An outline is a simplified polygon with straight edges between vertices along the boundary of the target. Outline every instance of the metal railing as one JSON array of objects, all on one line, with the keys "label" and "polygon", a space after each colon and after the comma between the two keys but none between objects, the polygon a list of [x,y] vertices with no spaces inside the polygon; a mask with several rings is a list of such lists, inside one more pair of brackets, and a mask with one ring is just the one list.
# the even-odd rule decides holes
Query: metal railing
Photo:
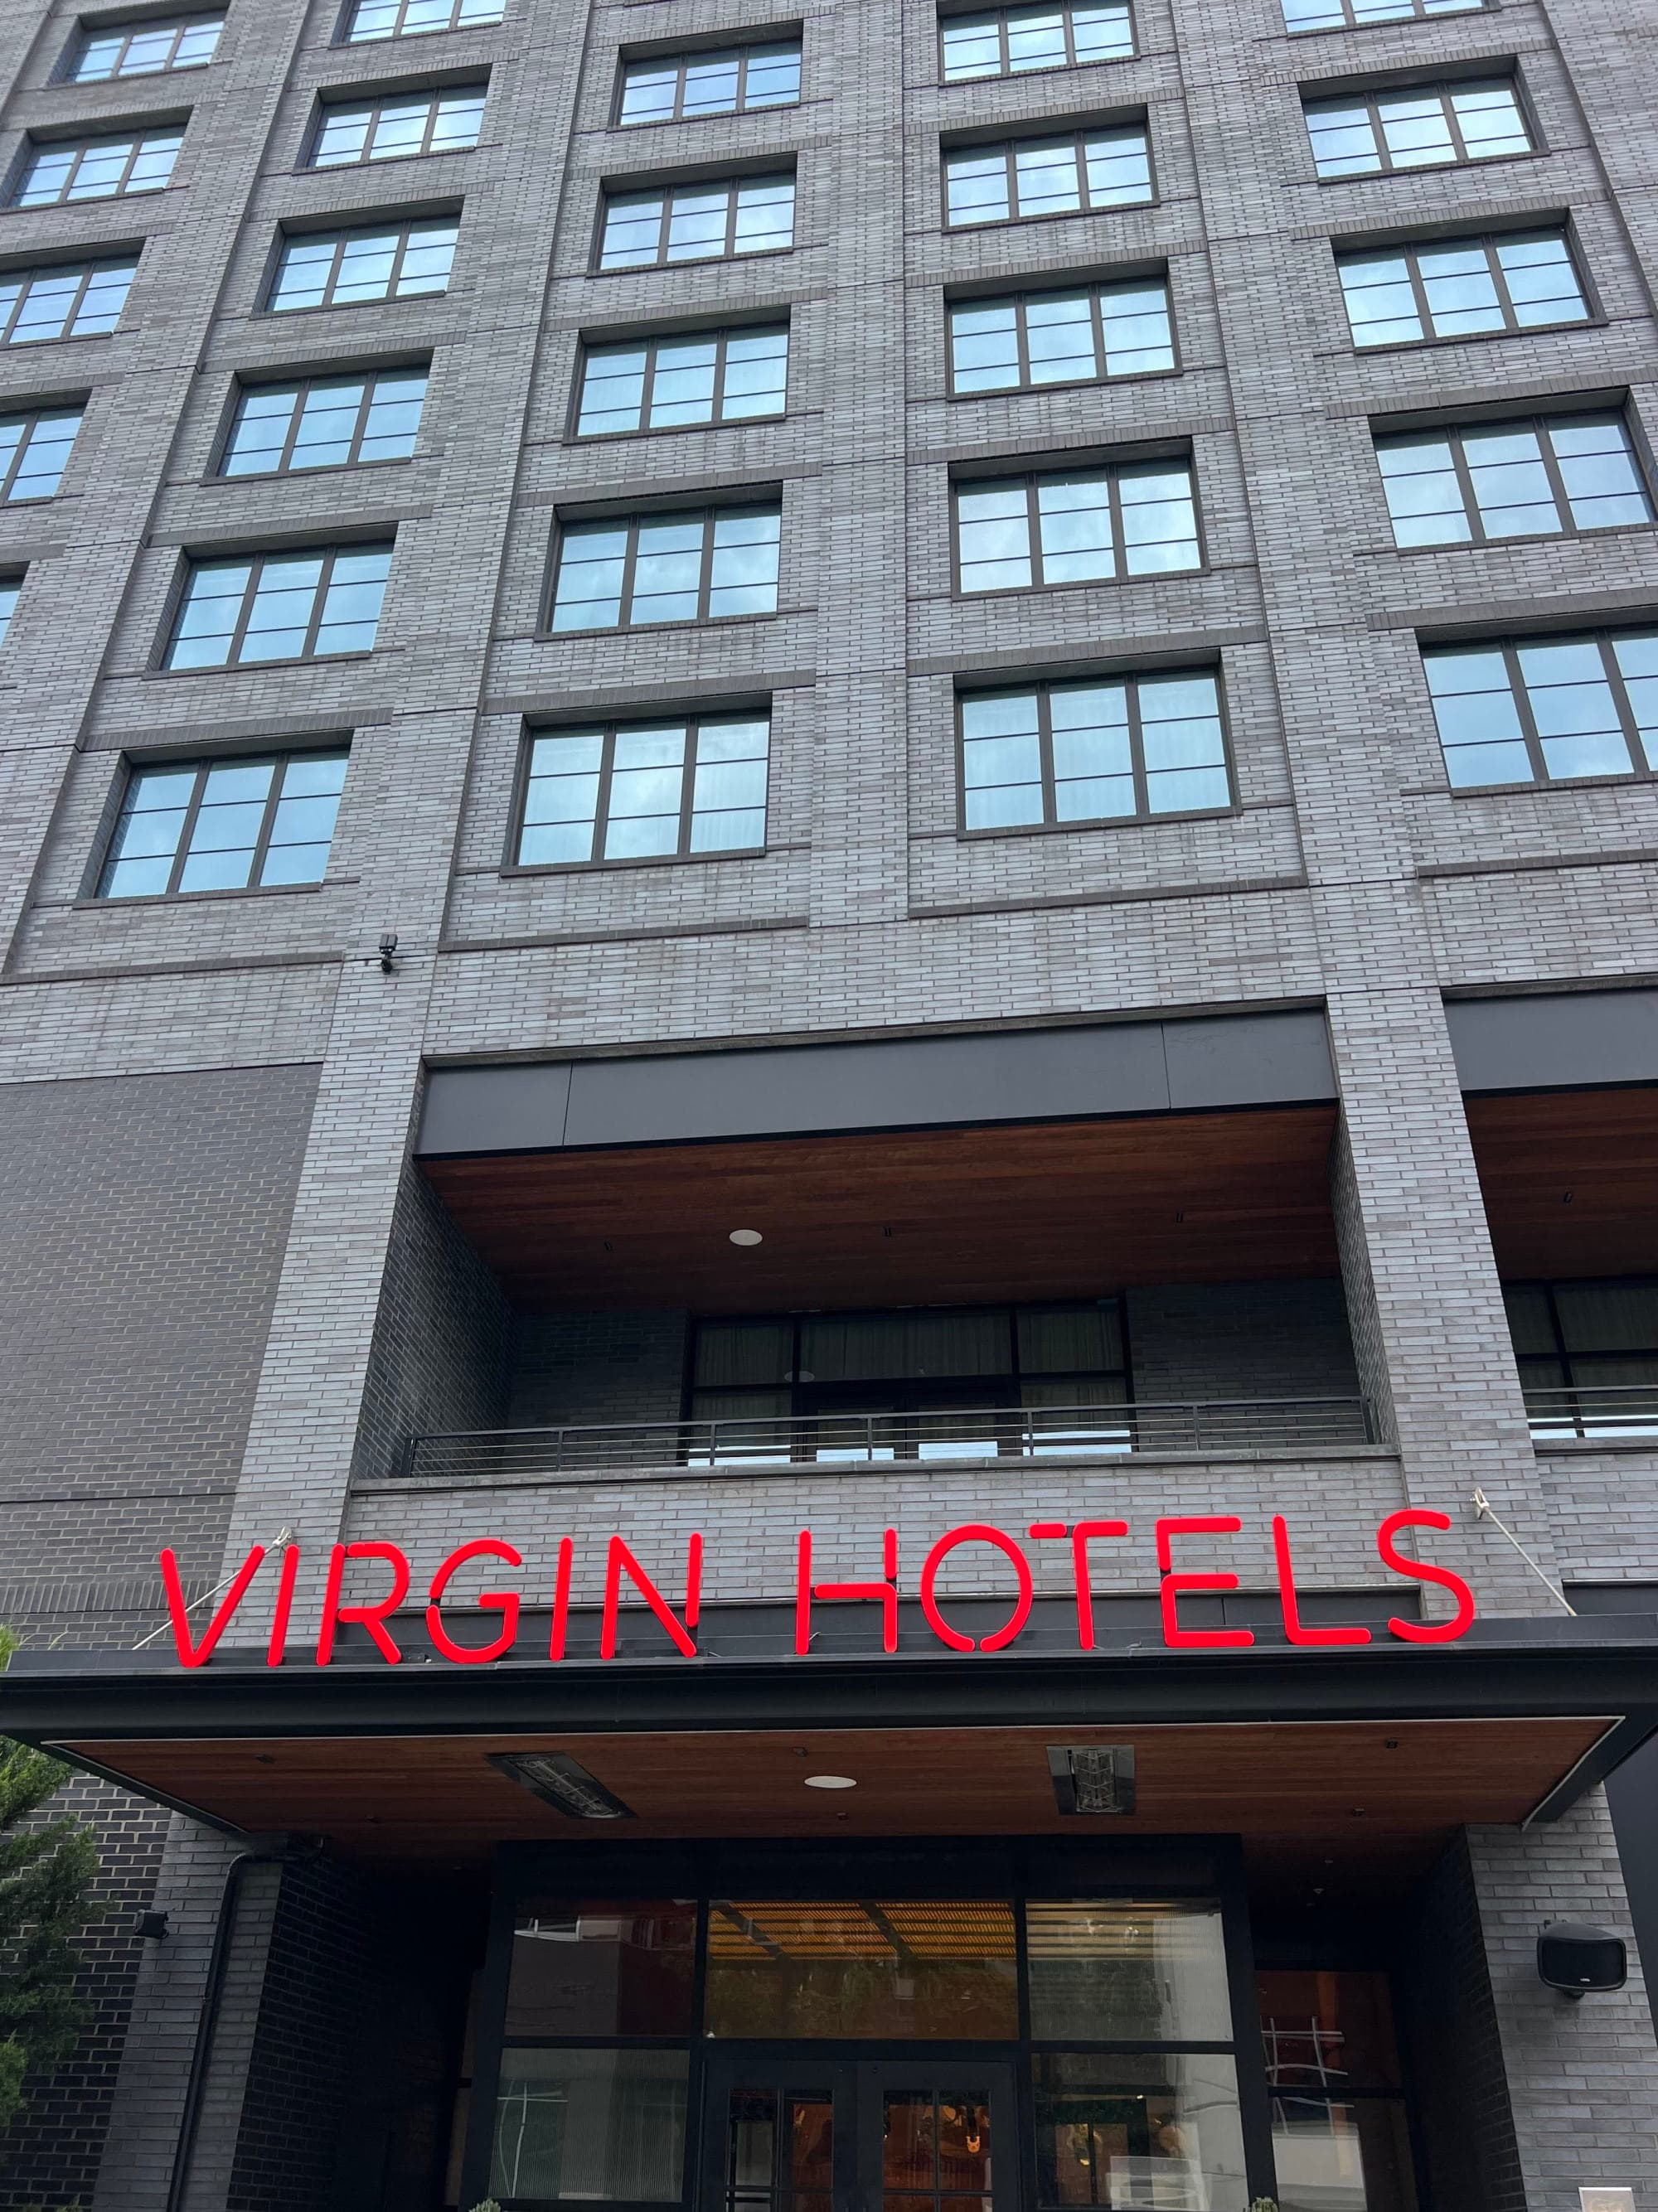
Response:
[{"label": "metal railing", "polygon": [[1356,1397],[1235,1400],[1083,1407],[835,1414],[799,1418],[736,1418],[416,1435],[409,1440],[401,1472],[410,1477],[456,1480],[639,1468],[777,1468],[970,1460],[1039,1459],[1144,1454],[1289,1454],[1374,1443],[1377,1432],[1368,1401]]},{"label": "metal railing", "polygon": [[1606,1440],[1651,1438],[1658,1442],[1658,1383],[1626,1385],[1581,1385],[1568,1387],[1526,1387],[1524,1395],[1533,1439],[1537,1442],[1577,1437]]}]

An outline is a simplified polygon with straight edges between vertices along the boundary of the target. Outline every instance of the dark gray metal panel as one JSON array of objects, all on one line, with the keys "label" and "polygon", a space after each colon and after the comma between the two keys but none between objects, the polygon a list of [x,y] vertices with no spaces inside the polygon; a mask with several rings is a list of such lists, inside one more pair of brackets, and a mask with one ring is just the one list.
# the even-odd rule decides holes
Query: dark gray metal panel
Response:
[{"label": "dark gray metal panel", "polygon": [[1335,1088],[1322,1012],[1299,1012],[831,1045],[619,1058],[557,1064],[440,1069],[430,1075],[417,1151],[423,1156],[1056,1119],[1334,1098]]},{"label": "dark gray metal panel", "polygon": [[416,1150],[422,1157],[483,1151],[549,1150],[563,1146],[572,1073],[568,1062],[515,1066],[436,1069],[429,1074]]},{"label": "dark gray metal panel", "polygon": [[1465,1092],[1658,1081],[1658,990],[1627,990],[1548,994],[1450,1002],[1445,1011],[1459,1078]]},{"label": "dark gray metal panel", "polygon": [[1323,1012],[1301,1011],[1166,1023],[1163,1030],[1171,1106],[1176,1109],[1332,1100],[1338,1096]]},{"label": "dark gray metal panel", "polygon": [[566,1142],[575,1145],[777,1134],[1166,1110],[1169,1103],[1159,1024],[1126,1025],[579,1063],[573,1073]]}]

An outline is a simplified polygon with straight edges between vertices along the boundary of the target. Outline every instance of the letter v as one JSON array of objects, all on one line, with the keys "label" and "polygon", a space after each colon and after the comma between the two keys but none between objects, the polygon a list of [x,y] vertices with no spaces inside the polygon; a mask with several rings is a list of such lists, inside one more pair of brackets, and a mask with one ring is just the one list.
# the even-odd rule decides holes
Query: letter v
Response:
[{"label": "letter v", "polygon": [[169,1547],[160,1553],[160,1563],[174,1639],[181,1663],[188,1668],[204,1665],[232,1619],[265,1556],[265,1547],[253,1545],[213,1615],[198,1646],[192,1644],[176,1555]]}]

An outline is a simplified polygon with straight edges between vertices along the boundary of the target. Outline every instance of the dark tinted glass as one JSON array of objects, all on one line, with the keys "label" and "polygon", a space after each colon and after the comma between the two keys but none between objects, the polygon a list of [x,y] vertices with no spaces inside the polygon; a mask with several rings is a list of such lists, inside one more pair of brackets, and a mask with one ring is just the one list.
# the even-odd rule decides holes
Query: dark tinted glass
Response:
[{"label": "dark tinted glass", "polygon": [[531,1899],[521,1906],[515,1929],[505,2025],[508,2036],[672,2036],[690,2032],[698,1909],[691,1901],[615,1904]]}]

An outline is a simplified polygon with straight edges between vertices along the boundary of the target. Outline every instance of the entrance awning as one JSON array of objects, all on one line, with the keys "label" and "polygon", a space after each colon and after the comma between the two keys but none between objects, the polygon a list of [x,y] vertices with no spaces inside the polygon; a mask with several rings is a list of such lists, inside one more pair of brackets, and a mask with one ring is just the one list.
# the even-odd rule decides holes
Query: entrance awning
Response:
[{"label": "entrance awning", "polygon": [[[155,1654],[23,1652],[0,1683],[0,1728],[144,1796],[235,1832],[319,1834],[344,1856],[384,1863],[463,1864],[510,1840],[1049,1835],[1097,1841],[1154,1833],[1230,1832],[1288,1844],[1425,1842],[1462,1825],[1554,1820],[1658,1729],[1658,1619],[1490,1622],[1456,1646],[1047,1654],[839,1656],[802,1661],[619,1659],[608,1664],[263,1666],[232,1651],[191,1674]],[[1051,1750],[1131,1747],[1137,1776],[1134,1811],[1085,1816],[1061,1811],[1051,1770]],[[564,1752],[627,1809],[608,1827],[554,1809],[491,1760],[524,1752]],[[808,1787],[820,1774],[850,1777],[851,1790]]]}]

